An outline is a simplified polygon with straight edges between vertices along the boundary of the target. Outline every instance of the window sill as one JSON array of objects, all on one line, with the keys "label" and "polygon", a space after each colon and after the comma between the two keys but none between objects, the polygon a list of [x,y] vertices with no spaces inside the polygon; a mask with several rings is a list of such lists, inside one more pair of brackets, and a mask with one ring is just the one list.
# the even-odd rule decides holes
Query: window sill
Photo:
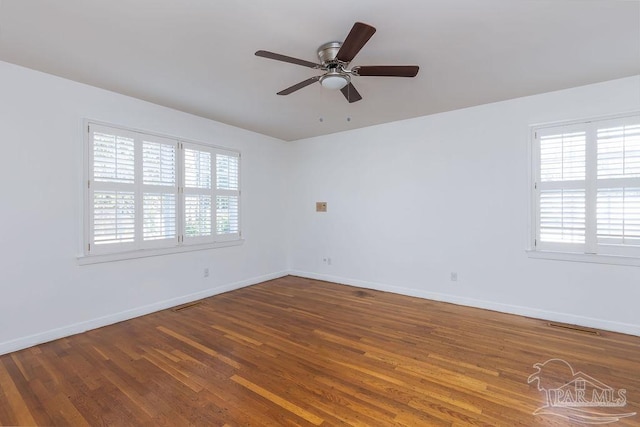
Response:
[{"label": "window sill", "polygon": [[148,249],[125,252],[93,255],[83,255],[77,257],[78,266],[119,261],[124,260],[160,256],[187,252],[205,250],[242,245],[244,242],[243,238],[238,240],[228,241],[204,244],[183,246],[179,247]]},{"label": "window sill", "polygon": [[614,265],[633,266],[640,266],[640,258],[612,255],[591,254],[545,251],[540,251],[526,250],[528,258],[541,259],[575,262],[593,263]]}]

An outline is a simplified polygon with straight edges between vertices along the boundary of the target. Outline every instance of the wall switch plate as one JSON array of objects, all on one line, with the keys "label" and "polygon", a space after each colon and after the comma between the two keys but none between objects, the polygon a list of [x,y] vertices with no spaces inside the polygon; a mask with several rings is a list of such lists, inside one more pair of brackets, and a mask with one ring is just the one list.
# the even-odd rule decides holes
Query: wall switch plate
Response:
[{"label": "wall switch plate", "polygon": [[327,202],[316,202],[316,212],[327,212]]}]

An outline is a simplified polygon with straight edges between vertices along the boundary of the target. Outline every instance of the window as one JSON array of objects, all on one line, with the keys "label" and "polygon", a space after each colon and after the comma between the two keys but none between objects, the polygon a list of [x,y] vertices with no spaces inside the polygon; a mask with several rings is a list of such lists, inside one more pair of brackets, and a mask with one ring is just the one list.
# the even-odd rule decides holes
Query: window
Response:
[{"label": "window", "polygon": [[533,128],[533,148],[534,250],[634,257],[640,257],[640,114],[546,127]]},{"label": "window", "polygon": [[239,173],[240,153],[171,138],[137,132],[94,123],[88,123],[88,171],[86,214],[87,224],[85,255],[125,252],[159,248],[183,247],[188,245],[209,244],[240,239],[239,208],[240,202]]}]

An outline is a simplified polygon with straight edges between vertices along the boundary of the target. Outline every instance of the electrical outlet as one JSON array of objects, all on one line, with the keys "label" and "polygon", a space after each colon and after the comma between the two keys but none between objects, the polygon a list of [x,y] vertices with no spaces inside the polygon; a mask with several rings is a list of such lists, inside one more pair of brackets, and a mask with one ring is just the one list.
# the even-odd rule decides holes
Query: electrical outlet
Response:
[{"label": "electrical outlet", "polygon": [[451,272],[450,275],[450,280],[456,282],[458,280],[458,276],[457,272]]},{"label": "electrical outlet", "polygon": [[209,277],[209,268],[204,268],[203,273],[203,277]]}]

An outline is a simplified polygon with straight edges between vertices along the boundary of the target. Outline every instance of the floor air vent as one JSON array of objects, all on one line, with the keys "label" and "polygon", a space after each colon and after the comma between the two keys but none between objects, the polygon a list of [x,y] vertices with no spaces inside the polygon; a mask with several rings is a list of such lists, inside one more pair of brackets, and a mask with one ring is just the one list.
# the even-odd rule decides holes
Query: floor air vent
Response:
[{"label": "floor air vent", "polygon": [[175,312],[177,312],[192,308],[196,306],[201,304],[201,301],[199,301],[195,302],[189,303],[174,307],[171,310]]},{"label": "floor air vent", "polygon": [[591,329],[575,325],[564,324],[560,323],[550,322],[546,324],[551,327],[556,328],[568,330],[576,332],[584,333],[592,335],[600,335],[600,333],[596,330]]},{"label": "floor air vent", "polygon": [[371,296],[370,294],[366,292],[361,290],[358,290],[354,292],[354,296],[362,298]]}]

